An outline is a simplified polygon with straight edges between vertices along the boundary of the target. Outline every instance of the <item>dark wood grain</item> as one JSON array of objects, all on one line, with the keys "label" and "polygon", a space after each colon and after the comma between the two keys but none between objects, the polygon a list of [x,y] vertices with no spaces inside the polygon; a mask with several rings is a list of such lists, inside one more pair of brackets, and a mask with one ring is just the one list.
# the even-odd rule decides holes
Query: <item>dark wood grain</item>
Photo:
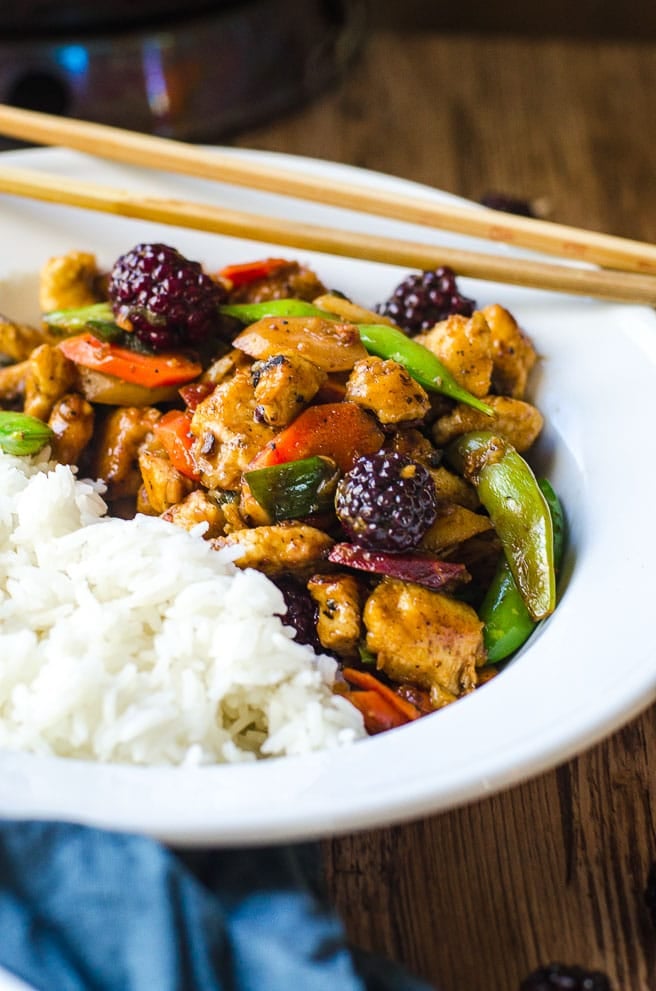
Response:
[{"label": "dark wood grain", "polygon": [[[446,991],[516,991],[522,976],[541,962],[557,959],[607,970],[617,991],[652,991],[656,986],[656,937],[642,899],[647,870],[656,853],[656,712],[653,708],[609,739],[566,765],[503,794],[459,810],[400,827],[376,830],[324,843],[330,891],[356,944],[389,954]],[[476,199],[491,189],[548,200],[554,220],[656,241],[656,191],[653,134],[656,117],[656,49],[655,45],[473,37],[445,37],[425,32],[420,35],[376,34],[341,86],[297,114],[241,136],[237,143],[348,162],[415,179]],[[618,657],[618,680],[630,660]]]}]

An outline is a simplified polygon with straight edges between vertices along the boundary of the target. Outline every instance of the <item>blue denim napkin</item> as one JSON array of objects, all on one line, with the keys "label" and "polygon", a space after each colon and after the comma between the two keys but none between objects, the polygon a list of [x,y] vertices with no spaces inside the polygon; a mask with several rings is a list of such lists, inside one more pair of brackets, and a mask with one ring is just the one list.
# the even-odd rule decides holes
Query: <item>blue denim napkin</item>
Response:
[{"label": "blue denim napkin", "polygon": [[0,964],[40,991],[394,991],[429,991],[428,986],[406,975],[391,963],[350,950],[340,922],[321,896],[318,846],[314,845],[257,849],[174,852],[147,838],[60,822],[0,822]]}]

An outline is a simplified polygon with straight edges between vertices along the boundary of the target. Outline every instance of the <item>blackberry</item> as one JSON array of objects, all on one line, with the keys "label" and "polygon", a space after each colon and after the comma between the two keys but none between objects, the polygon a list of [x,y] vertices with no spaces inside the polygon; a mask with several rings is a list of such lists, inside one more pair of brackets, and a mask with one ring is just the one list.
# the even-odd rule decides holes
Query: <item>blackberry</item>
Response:
[{"label": "blackberry", "polygon": [[455,274],[451,268],[441,266],[435,270],[410,275],[398,285],[389,299],[376,307],[377,312],[387,316],[410,335],[416,334],[431,327],[452,314],[471,316],[475,307],[475,302],[465,297],[459,292]]},{"label": "blackberry", "polygon": [[158,351],[202,344],[216,329],[219,322],[217,307],[224,299],[225,293],[202,269],[199,263],[187,259],[175,249],[163,244],[140,244],[116,260],[110,275],[108,291],[114,314],[122,324],[129,322],[138,338],[153,350]]},{"label": "blackberry", "polygon": [[318,615],[318,608],[304,584],[290,576],[284,575],[275,578],[274,582],[282,593],[287,607],[286,613],[281,616],[282,622],[296,631],[295,639],[298,643],[310,645],[317,652],[324,652],[319,640],[316,626]]},{"label": "blackberry", "polygon": [[519,991],[613,991],[608,978],[605,974],[597,971],[592,972],[577,966],[568,966],[558,963],[553,963],[537,969],[522,981]]},{"label": "blackberry", "polygon": [[501,193],[489,193],[482,197],[480,201],[483,206],[500,211],[526,217],[535,218],[536,214],[530,202],[526,200]]},{"label": "blackberry", "polygon": [[647,877],[646,885],[644,893],[644,901],[652,923],[656,929],[656,862],[651,864]]},{"label": "blackberry", "polygon": [[398,452],[383,452],[359,457],[351,470],[338,483],[335,504],[337,515],[349,539],[365,548],[401,552],[417,546],[437,516],[437,495],[431,475],[424,466]]}]

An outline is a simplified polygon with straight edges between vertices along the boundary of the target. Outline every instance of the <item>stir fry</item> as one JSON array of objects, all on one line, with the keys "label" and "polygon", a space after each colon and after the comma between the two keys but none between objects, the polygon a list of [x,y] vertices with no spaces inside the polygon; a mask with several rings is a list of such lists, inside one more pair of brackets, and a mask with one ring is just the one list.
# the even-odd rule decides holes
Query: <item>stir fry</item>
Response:
[{"label": "stir fry", "polygon": [[324,286],[315,273],[294,260],[269,258],[208,272],[167,245],[142,244],[119,258],[108,275],[99,271],[94,255],[77,251],[49,260],[40,273],[41,329],[0,318],[0,450],[30,456],[49,443],[53,458],[105,483],[112,513],[157,515],[178,526],[198,532],[216,548],[234,546],[237,566],[262,570],[281,588],[296,639],[338,658],[341,676],[335,687],[360,709],[371,734],[397,726],[439,709],[487,681],[556,607],[556,574],[563,551],[565,517],[549,481],[536,479],[524,456],[543,430],[543,416],[524,396],[537,353],[508,310],[496,304],[479,309],[459,292],[454,274],[448,268],[408,277],[373,311]]}]

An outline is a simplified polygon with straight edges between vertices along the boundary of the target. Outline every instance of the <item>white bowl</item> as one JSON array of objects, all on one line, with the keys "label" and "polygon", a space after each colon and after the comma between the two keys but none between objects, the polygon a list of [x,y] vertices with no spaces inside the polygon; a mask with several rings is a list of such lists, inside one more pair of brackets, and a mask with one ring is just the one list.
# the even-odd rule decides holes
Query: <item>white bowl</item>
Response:
[{"label": "white bowl", "polygon": [[[644,708],[656,696],[656,666],[652,641],[652,571],[656,553],[656,534],[651,518],[652,397],[656,378],[656,319],[650,310],[461,279],[463,290],[481,305],[498,301],[512,310],[543,356],[532,393],[548,424],[536,453],[540,471],[549,477],[565,504],[571,535],[559,608],[499,677],[449,708],[402,728],[338,751],[239,765],[184,769],[105,765],[0,752],[0,810],[5,817],[58,818],[147,833],[167,841],[186,844],[249,844],[316,837],[411,819],[483,797],[551,767],[609,734]],[[0,312],[35,319],[34,274],[49,255],[73,248],[95,250],[105,265],[140,240],[163,240],[213,267],[281,252],[269,246],[8,198],[0,201],[3,249],[0,265]],[[480,249],[481,242],[317,205],[298,205],[276,196],[113,165],[63,150],[6,153],[6,163],[163,194],[220,202],[253,212],[297,216],[309,221]],[[323,281],[368,306],[386,297],[405,272],[391,267],[302,252],[301,257],[317,269]],[[358,179],[383,189],[420,193],[438,200],[446,195],[388,177],[328,163],[261,154],[257,158],[335,179]]]}]

